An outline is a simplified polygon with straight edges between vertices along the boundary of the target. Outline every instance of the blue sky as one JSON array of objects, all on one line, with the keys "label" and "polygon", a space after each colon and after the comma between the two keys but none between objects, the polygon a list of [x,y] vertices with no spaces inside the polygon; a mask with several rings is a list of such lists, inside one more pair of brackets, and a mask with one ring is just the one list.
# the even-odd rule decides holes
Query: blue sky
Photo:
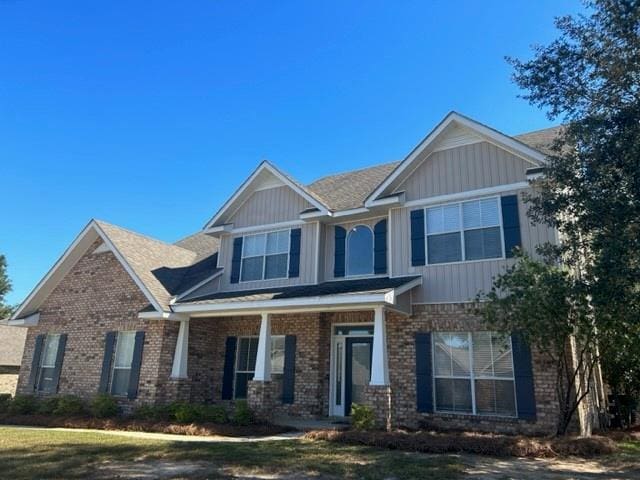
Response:
[{"label": "blue sky", "polygon": [[0,232],[0,252],[6,255],[14,288],[8,302],[20,303],[91,217],[99,218],[170,242],[199,229],[262,159],[268,159],[304,183],[329,173],[400,159],[450,110],[456,110],[510,134],[546,127],[553,123],[517,96],[504,55],[529,58],[532,43],[547,43],[557,35],[552,22],[554,16],[581,10],[578,0],[498,1],[338,1],[334,2],[252,1],[99,1],[91,2],[0,0],[0,176],[4,219]]}]

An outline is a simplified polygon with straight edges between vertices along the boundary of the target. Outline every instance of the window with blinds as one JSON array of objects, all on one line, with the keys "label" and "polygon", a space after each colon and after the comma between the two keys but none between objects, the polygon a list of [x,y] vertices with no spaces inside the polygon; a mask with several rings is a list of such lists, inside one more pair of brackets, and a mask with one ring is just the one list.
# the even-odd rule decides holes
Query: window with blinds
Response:
[{"label": "window with blinds", "polygon": [[[236,354],[235,384],[234,395],[235,399],[243,399],[247,397],[248,383],[254,377],[259,337],[240,337],[238,340],[238,346]],[[285,336],[271,336],[271,375],[281,375],[284,370],[285,342]]]},{"label": "window with blinds", "polygon": [[428,264],[436,264],[496,258],[503,258],[502,245],[503,241],[498,197],[488,198],[428,208],[425,215],[426,227],[426,238],[427,260]]},{"label": "window with blinds", "polygon": [[484,415],[516,416],[515,389],[511,341],[510,337],[493,332],[482,332],[438,332],[433,335],[433,352],[435,404],[436,411]]}]

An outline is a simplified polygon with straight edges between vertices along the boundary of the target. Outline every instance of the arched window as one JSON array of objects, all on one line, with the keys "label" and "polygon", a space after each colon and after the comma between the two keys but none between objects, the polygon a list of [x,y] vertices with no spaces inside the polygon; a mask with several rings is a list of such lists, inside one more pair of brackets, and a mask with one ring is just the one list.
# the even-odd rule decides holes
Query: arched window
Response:
[{"label": "arched window", "polygon": [[364,225],[358,225],[349,230],[347,241],[347,275],[349,276],[373,274],[373,234],[370,228]]}]

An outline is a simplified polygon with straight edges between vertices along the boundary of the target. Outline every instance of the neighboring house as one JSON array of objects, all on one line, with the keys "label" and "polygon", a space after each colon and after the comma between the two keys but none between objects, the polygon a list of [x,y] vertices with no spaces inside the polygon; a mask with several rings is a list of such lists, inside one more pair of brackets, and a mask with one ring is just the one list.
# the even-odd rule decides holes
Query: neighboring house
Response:
[{"label": "neighboring house", "polygon": [[24,329],[8,326],[0,320],[0,394],[5,394],[7,393],[14,394],[16,388],[20,366],[22,359],[26,336],[26,332]]},{"label": "neighboring house", "polygon": [[554,431],[557,411],[554,370],[518,338],[487,332],[472,308],[477,292],[491,289],[492,278],[513,262],[513,248],[520,247],[534,255],[536,244],[556,240],[556,231],[530,222],[520,195],[531,188],[527,180],[545,168],[545,150],[558,132],[554,128],[512,138],[457,113],[451,113],[401,161],[322,178],[305,186],[263,161],[198,233],[172,245],[96,220],[90,222],[18,310],[10,323],[29,327],[18,387],[19,392],[44,394],[56,392],[90,397],[101,391],[116,396],[124,407],[174,401],[221,402],[244,398],[260,416],[347,417],[353,403],[372,405],[380,421],[400,425],[533,433]]}]

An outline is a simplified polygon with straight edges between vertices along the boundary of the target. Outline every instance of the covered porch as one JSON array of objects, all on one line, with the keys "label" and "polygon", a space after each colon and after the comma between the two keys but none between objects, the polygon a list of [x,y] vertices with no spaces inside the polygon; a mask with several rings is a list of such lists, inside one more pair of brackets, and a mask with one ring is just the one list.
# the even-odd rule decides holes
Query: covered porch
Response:
[{"label": "covered porch", "polygon": [[172,305],[180,323],[173,359],[171,375],[174,380],[182,383],[189,392],[189,400],[212,402],[246,399],[253,411],[263,419],[286,416],[305,418],[345,417],[349,415],[351,403],[370,404],[383,422],[388,421],[390,405],[387,348],[387,322],[393,322],[396,316],[406,317],[410,312],[410,290],[421,283],[420,277],[407,277],[391,279],[386,278],[332,282],[313,286],[280,288],[276,291],[228,292],[215,294],[208,298]]}]

